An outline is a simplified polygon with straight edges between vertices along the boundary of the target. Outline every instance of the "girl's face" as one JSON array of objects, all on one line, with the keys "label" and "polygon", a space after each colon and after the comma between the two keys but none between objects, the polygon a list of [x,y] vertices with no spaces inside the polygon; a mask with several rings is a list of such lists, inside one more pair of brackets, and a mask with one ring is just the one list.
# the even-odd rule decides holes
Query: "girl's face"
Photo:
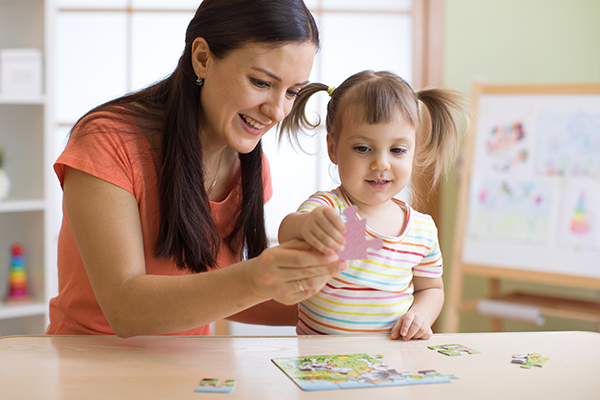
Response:
[{"label": "girl's face", "polygon": [[327,135],[329,157],[333,163],[337,165],[342,187],[353,203],[358,206],[360,210],[366,210],[371,207],[380,205],[388,201],[406,187],[411,176],[415,147],[415,128],[405,121],[399,112],[396,118],[387,123],[369,124],[365,122],[351,121],[355,118],[345,118],[352,115],[352,110],[346,110],[341,130],[336,141],[331,133]]},{"label": "girl's face", "polygon": [[294,42],[281,46],[275,47],[260,43],[250,43],[231,51],[222,59],[215,59],[203,38],[196,38],[193,49],[193,63],[196,74],[205,80],[201,89],[202,121],[202,138],[205,148],[228,146],[240,153],[249,153],[254,149],[263,135],[289,113],[299,90],[308,83],[316,48],[312,42],[298,43]]}]

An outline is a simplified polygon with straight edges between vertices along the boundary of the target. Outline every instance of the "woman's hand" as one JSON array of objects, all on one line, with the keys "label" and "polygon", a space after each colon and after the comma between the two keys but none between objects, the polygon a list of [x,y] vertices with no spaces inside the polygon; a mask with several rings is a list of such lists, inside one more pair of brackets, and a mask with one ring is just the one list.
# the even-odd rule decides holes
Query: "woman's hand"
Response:
[{"label": "woman's hand", "polygon": [[254,260],[257,264],[252,268],[248,268],[249,279],[256,291],[269,298],[286,305],[295,304],[315,294],[324,286],[326,282],[341,271],[347,268],[346,262],[338,260],[337,254],[324,254],[315,250],[308,244],[299,240],[292,240],[281,245],[267,249],[258,257]]},{"label": "woman's hand", "polygon": [[346,230],[343,220],[336,210],[328,206],[320,206],[309,212],[299,212],[288,215],[282,222],[279,231],[279,239],[281,243],[285,242],[292,239],[300,239],[311,245],[315,249],[325,254],[332,255],[342,250],[345,240],[344,234]]}]

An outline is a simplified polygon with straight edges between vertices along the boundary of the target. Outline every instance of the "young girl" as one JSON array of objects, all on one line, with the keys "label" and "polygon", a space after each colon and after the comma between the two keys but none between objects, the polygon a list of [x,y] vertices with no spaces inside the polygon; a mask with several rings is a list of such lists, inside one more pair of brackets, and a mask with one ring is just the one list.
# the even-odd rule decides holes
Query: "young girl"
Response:
[{"label": "young girl", "polygon": [[[302,239],[323,253],[336,253],[343,249],[345,228],[343,211],[353,205],[358,207],[357,218],[367,221],[366,239],[379,238],[383,240],[383,249],[369,252],[366,260],[349,260],[349,268],[333,278],[315,295],[300,303],[297,328],[298,334],[391,333],[391,339],[428,339],[432,334],[431,327],[441,311],[444,299],[442,275],[442,260],[435,224],[430,216],[420,213],[404,202],[393,197],[408,185],[414,168],[418,173],[432,168],[434,184],[455,159],[468,109],[465,101],[458,93],[443,89],[432,89],[415,92],[403,79],[390,72],[363,71],[350,77],[337,89],[317,83],[306,86],[301,92],[290,115],[283,121],[282,131],[296,133],[303,128],[314,128],[319,124],[310,124],[305,115],[306,101],[317,92],[327,90],[331,97],[327,109],[326,122],[328,153],[331,160],[338,168],[341,185],[335,190],[317,192],[283,220],[279,230],[279,241],[283,243],[295,239]],[[419,102],[423,104],[427,112],[420,115]]]}]

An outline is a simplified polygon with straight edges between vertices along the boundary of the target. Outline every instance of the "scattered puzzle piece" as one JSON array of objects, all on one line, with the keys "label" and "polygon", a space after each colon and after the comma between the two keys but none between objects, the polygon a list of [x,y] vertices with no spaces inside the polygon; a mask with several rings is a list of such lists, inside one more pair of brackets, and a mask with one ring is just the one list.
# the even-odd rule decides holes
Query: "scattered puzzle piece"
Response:
[{"label": "scattered puzzle piece", "polygon": [[529,369],[533,367],[542,367],[549,358],[547,357],[541,357],[541,353],[528,353],[520,355],[518,354],[513,354],[511,363],[521,364],[521,368]]},{"label": "scattered puzzle piece", "polygon": [[229,379],[225,381],[224,385],[220,385],[218,379],[210,378],[205,378],[200,382],[200,386],[196,388],[195,392],[208,392],[229,393],[233,392],[238,381]]},{"label": "scattered puzzle piece", "polygon": [[358,209],[356,206],[352,206],[343,211],[347,220],[346,225],[346,231],[345,235],[346,243],[343,250],[339,254],[339,260],[362,260],[367,258],[367,248],[371,248],[374,250],[380,250],[383,246],[383,241],[378,238],[370,240],[366,240],[366,221],[357,219],[356,214]]},{"label": "scattered puzzle piece", "polygon": [[443,345],[429,346],[427,347],[432,350],[436,350],[440,353],[449,356],[457,356],[465,354],[479,354],[480,351],[473,349],[469,347],[458,344],[447,344]]}]

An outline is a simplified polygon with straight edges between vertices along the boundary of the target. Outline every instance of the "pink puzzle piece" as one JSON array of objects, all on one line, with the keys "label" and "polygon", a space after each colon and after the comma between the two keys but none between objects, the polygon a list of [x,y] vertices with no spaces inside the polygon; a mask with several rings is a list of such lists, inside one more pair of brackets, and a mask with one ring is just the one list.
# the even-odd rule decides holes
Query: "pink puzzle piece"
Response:
[{"label": "pink puzzle piece", "polygon": [[383,241],[378,238],[370,240],[366,240],[366,221],[357,219],[356,214],[358,209],[355,205],[344,210],[344,215],[347,219],[346,226],[346,231],[345,235],[346,243],[343,250],[338,253],[340,260],[359,260],[367,258],[367,249],[380,250],[383,246]]}]

